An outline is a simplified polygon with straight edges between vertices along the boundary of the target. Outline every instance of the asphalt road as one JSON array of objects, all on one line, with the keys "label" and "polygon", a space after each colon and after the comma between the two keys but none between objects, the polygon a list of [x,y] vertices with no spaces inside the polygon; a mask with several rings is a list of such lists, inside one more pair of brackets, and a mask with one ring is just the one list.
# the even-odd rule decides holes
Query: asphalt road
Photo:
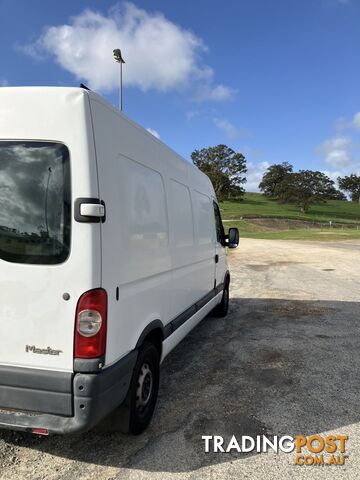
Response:
[{"label": "asphalt road", "polygon": [[[138,437],[93,432],[75,436],[36,437],[21,433],[0,431],[0,479],[11,479],[170,479],[297,478],[360,478],[360,401],[359,397],[360,345],[360,242],[326,243],[273,241],[244,239],[237,250],[230,252],[229,257],[232,275],[231,306],[228,318],[220,319],[209,316],[170,354],[163,364],[159,400],[155,416],[149,429]],[[201,435],[221,435],[227,439],[234,435],[307,435],[325,433],[350,435],[345,466],[294,466],[294,454],[277,454],[205,453]]]}]

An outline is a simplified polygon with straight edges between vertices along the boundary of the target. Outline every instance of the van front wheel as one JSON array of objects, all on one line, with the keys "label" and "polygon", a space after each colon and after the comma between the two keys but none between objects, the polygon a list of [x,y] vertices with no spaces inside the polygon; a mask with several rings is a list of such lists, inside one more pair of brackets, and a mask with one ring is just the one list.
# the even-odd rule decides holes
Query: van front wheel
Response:
[{"label": "van front wheel", "polygon": [[226,282],[223,292],[222,298],[220,303],[215,307],[214,312],[216,316],[220,317],[224,317],[226,316],[228,312],[229,302],[229,282]]}]

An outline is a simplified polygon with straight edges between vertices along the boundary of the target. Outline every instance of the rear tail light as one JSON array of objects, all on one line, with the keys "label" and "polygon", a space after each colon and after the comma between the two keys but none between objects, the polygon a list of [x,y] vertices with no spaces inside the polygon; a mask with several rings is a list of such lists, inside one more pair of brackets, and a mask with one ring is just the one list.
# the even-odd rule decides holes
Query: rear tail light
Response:
[{"label": "rear tail light", "polygon": [[47,429],[41,428],[34,428],[31,430],[33,434],[41,435],[46,436],[50,435],[49,434],[49,431]]},{"label": "rear tail light", "polygon": [[96,358],[105,355],[107,320],[107,292],[103,289],[94,289],[84,293],[79,299],[76,311],[75,339],[74,358]]}]

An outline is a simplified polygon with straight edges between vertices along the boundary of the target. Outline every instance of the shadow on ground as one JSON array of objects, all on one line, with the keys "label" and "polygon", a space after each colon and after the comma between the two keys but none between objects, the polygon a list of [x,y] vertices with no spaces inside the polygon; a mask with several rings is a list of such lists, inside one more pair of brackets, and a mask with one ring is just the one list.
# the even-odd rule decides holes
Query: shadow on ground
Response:
[{"label": "shadow on ground", "polygon": [[233,299],[227,319],[208,317],[170,354],[163,364],[158,406],[151,427],[140,437],[129,437],[119,434],[102,434],[94,432],[77,436],[41,438],[22,433],[2,431],[0,437],[10,445],[26,447],[45,453],[94,464],[159,472],[182,472],[239,458],[242,454],[205,454],[201,435],[221,435],[229,440],[232,435],[306,435],[342,427],[346,435],[346,426],[360,421],[358,374],[360,367],[359,343],[360,333],[360,303],[350,302],[310,301],[267,299]]}]

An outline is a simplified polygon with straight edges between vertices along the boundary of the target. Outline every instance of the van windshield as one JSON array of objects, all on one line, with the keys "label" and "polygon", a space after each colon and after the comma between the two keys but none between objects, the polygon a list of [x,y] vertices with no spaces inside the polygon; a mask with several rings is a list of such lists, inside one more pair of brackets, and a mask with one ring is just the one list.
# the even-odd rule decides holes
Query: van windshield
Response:
[{"label": "van windshield", "polygon": [[0,258],[6,261],[19,263],[34,264],[56,264],[65,261],[68,256],[70,247],[70,232],[71,212],[69,151],[63,144],[52,142],[6,141],[0,141]]}]

